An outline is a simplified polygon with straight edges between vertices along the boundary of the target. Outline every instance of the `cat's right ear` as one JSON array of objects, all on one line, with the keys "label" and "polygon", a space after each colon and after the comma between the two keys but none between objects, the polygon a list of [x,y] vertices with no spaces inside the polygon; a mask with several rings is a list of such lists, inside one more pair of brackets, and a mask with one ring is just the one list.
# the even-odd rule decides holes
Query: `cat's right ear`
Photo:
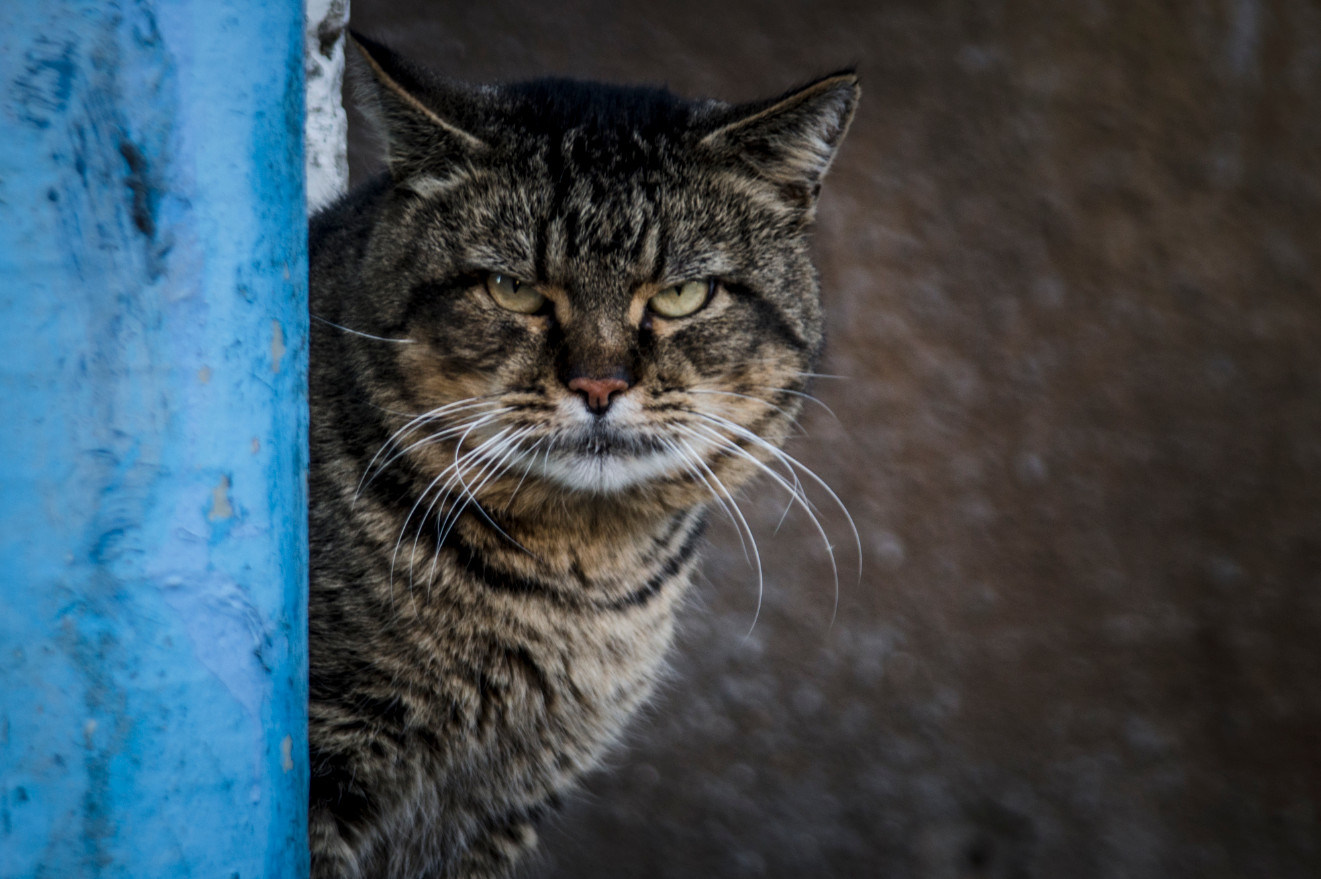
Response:
[{"label": "cat's right ear", "polygon": [[790,203],[800,207],[806,220],[810,221],[822,181],[849,126],[859,97],[858,78],[852,70],[845,70],[825,77],[773,100],[728,108],[721,126],[704,137],[701,143],[721,156],[731,157],[758,176],[777,185]]},{"label": "cat's right ear", "polygon": [[355,32],[350,33],[349,72],[360,107],[385,140],[387,165],[396,183],[415,188],[434,186],[463,173],[487,147],[484,141],[463,128],[463,110],[472,100],[471,92],[433,77],[389,48]]}]

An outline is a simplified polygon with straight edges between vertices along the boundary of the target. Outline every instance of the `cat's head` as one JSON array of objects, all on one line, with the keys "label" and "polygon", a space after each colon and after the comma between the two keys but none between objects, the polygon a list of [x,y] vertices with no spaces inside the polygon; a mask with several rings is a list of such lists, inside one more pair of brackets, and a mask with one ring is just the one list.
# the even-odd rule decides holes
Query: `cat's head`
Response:
[{"label": "cat's head", "polygon": [[393,347],[400,384],[389,402],[425,416],[411,429],[440,469],[466,454],[470,481],[497,474],[597,494],[686,486],[704,496],[724,492],[769,458],[791,425],[822,344],[820,301],[806,238],[820,184],[849,123],[859,91],[852,73],[835,74],[776,99],[743,105],[683,100],[663,90],[552,80],[473,88],[438,79],[366,39],[355,45],[363,100],[385,138],[391,186],[373,232],[356,302],[345,304],[357,326],[412,342]]}]

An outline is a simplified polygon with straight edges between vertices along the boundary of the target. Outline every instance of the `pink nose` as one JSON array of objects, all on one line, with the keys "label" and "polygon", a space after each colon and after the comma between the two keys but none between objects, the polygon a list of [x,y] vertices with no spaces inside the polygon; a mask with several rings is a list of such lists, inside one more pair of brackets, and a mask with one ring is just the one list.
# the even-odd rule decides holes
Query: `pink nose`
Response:
[{"label": "pink nose", "polygon": [[595,414],[602,414],[608,408],[612,394],[626,390],[629,386],[626,381],[616,378],[599,379],[595,378],[578,377],[571,380],[568,384],[569,389],[582,393],[586,400],[588,406]]}]

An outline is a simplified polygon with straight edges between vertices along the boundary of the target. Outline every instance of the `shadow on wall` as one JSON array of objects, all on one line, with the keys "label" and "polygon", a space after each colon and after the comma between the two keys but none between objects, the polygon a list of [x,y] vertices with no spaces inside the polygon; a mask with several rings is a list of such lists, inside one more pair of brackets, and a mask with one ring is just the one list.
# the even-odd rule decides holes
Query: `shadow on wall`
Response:
[{"label": "shadow on wall", "polygon": [[[1136,5],[1099,0],[1077,11],[1042,2],[982,4],[742,3],[489,2],[463,6],[355,1],[354,25],[468,81],[556,74],[668,84],[678,92],[746,100],[856,61],[865,84],[862,111],[825,188],[816,237],[832,340],[817,394],[839,417],[813,410],[791,450],[839,491],[862,531],[863,578],[841,577],[837,618],[829,562],[811,523],[793,513],[777,532],[784,499],[762,482],[747,501],[768,574],[764,607],[750,636],[757,585],[730,527],[717,529],[667,691],[608,769],[546,829],[549,876],[1298,877],[1321,873],[1321,687],[1321,255],[1321,10],[1307,0]],[[359,180],[375,159],[356,119],[351,164]],[[852,537],[838,518],[828,525],[844,560]]]}]

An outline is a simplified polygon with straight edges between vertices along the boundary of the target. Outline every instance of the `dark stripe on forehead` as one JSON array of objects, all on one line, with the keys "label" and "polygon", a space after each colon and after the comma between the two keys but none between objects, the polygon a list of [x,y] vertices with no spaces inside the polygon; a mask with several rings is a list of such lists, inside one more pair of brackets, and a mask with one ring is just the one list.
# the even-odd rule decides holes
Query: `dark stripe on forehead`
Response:
[{"label": "dark stripe on forehead", "polygon": [[671,236],[668,223],[661,218],[658,222],[656,255],[650,281],[657,284],[666,276]]},{"label": "dark stripe on forehead", "polygon": [[564,154],[565,141],[571,135],[567,135],[558,143],[548,143],[545,150],[546,162],[546,172],[552,184],[552,198],[546,214],[539,218],[537,222],[534,263],[535,281],[548,281],[548,252],[550,228],[562,212],[572,185],[572,175],[567,172]]},{"label": "dark stripe on forehead", "polygon": [[567,262],[576,259],[580,252],[580,212],[576,206],[567,210],[563,219],[563,227],[562,232],[564,243],[563,257]]},{"label": "dark stripe on forehead", "polygon": [[636,252],[636,237],[633,224],[628,220],[618,223],[611,234],[608,249],[609,253],[613,255],[617,254],[624,257],[632,262],[636,257],[632,255]]},{"label": "dark stripe on forehead", "polygon": [[643,257],[647,242],[650,236],[653,225],[651,206],[647,205],[643,212],[641,224],[634,238],[629,254],[629,261],[639,269],[639,275],[643,277],[650,277],[653,267],[638,265]]}]

